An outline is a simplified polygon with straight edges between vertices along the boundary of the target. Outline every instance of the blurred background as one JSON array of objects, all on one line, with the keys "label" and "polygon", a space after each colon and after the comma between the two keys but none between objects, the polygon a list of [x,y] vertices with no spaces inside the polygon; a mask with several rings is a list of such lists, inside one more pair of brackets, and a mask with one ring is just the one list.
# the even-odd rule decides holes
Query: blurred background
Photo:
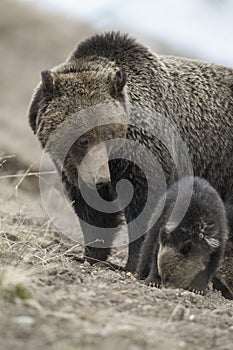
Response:
[{"label": "blurred background", "polygon": [[[40,70],[48,69],[64,61],[79,41],[94,33],[113,29],[128,32],[159,54],[172,54],[202,59],[224,65],[232,66],[233,60],[233,0],[127,0],[0,0],[0,7],[0,143],[0,180],[6,173],[11,174],[28,171],[38,171],[41,152],[40,147],[28,124],[27,111],[33,90],[40,78]],[[22,183],[23,188],[32,190],[36,184],[26,178]]]}]

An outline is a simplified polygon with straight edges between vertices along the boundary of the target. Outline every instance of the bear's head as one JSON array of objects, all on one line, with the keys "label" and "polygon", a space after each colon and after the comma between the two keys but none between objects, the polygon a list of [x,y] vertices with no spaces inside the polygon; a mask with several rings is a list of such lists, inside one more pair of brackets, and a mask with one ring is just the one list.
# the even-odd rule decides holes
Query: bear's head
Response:
[{"label": "bear's head", "polygon": [[221,242],[216,238],[219,234],[219,228],[212,217],[212,222],[205,217],[203,218],[201,214],[204,216],[205,213],[199,214],[198,222],[195,216],[194,210],[188,210],[188,214],[178,226],[171,232],[169,232],[171,228],[163,227],[160,230],[159,237],[158,270],[163,286],[167,288],[181,288],[198,292],[205,292],[208,282],[208,268],[212,255],[220,246]]},{"label": "bear's head", "polygon": [[109,62],[104,65],[96,62],[68,62],[49,71],[42,71],[41,76],[41,82],[36,89],[29,110],[29,119],[31,127],[45,149],[59,168],[64,172],[68,179],[73,185],[77,186],[78,174],[88,186],[93,187],[110,182],[110,173],[108,163],[109,155],[112,150],[111,144],[107,140],[122,138],[126,136],[128,115],[127,108],[126,74]]}]

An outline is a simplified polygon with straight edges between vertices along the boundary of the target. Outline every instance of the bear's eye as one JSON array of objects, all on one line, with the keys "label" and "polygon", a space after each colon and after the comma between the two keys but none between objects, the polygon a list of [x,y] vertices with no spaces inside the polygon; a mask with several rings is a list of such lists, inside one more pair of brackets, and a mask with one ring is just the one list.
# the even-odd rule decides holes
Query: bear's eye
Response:
[{"label": "bear's eye", "polygon": [[114,130],[110,130],[107,134],[106,136],[107,136],[106,140],[109,140],[114,138],[115,137],[115,133]]},{"label": "bear's eye", "polygon": [[191,240],[187,240],[182,246],[180,250],[180,252],[184,255],[188,254],[193,247],[193,242]]},{"label": "bear's eye", "polygon": [[82,147],[88,147],[90,144],[90,140],[89,138],[85,136],[86,137],[81,137],[78,141],[78,145]]}]

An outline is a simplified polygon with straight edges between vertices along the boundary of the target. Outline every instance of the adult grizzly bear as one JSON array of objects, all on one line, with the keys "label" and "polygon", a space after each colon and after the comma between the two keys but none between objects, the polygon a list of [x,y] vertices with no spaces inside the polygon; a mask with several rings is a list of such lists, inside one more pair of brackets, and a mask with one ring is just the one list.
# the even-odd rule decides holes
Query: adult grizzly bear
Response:
[{"label": "adult grizzly bear", "polygon": [[[30,124],[43,146],[48,150],[65,184],[76,213],[80,219],[86,245],[85,255],[91,259],[106,260],[110,252],[109,248],[121,222],[123,213],[129,228],[129,254],[126,268],[131,271],[135,271],[139,250],[148,222],[156,202],[156,198],[160,196],[159,189],[160,173],[156,174],[153,165],[150,177],[156,180],[157,189],[149,188],[147,176],[137,163],[147,163],[145,167],[150,173],[150,161],[145,159],[145,155],[137,146],[122,145],[116,150],[119,138],[132,141],[136,144],[144,146],[155,155],[161,167],[167,184],[171,184],[178,176],[174,156],[179,161],[182,157],[182,150],[166,126],[161,127],[161,123],[166,120],[176,127],[177,132],[187,146],[194,174],[207,179],[220,194],[224,201],[233,199],[233,148],[232,137],[233,115],[233,69],[195,60],[166,56],[158,56],[128,36],[113,32],[100,35],[95,35],[80,43],[65,63],[49,71],[42,72],[42,80],[34,94],[29,111]],[[87,203],[81,194],[77,181],[78,173],[91,198],[93,188],[97,185],[99,194],[114,207],[116,205],[115,211],[107,212],[100,211]],[[122,179],[128,180],[133,184],[134,191],[130,202],[123,209],[116,204],[116,185]],[[57,148],[62,147],[75,131],[90,124],[89,131],[84,133],[70,146],[66,156],[61,161],[58,149],[52,151],[53,147]],[[71,126],[69,131],[57,133],[55,137],[50,137],[61,124],[75,114],[77,115],[77,124],[67,123]],[[155,203],[150,203],[151,210],[147,210],[142,220],[136,220],[146,205],[150,190]],[[92,106],[111,104],[110,110],[93,112]],[[102,141],[115,139],[114,147],[105,147]],[[100,158],[101,171],[96,175],[95,161]],[[98,121],[103,117],[104,122],[96,127],[92,122],[96,117]],[[101,140],[101,145],[96,155],[92,150]],[[80,171],[81,161],[88,152],[85,165]],[[189,171],[184,170],[181,175],[190,175]],[[79,111],[84,113],[79,123]],[[102,234],[97,228],[105,228]],[[108,161],[110,154],[113,159],[102,165]],[[120,115],[119,120],[114,117]],[[127,122],[121,123],[124,118]]]}]

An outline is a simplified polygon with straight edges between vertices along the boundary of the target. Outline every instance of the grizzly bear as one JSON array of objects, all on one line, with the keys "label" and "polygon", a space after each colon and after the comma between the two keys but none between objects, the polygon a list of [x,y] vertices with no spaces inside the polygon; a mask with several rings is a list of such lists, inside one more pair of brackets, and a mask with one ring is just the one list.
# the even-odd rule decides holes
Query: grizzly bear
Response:
[{"label": "grizzly bear", "polygon": [[[64,183],[73,206],[80,220],[86,246],[85,255],[90,261],[107,259],[115,236],[125,221],[128,226],[129,253],[126,270],[135,271],[141,244],[151,216],[161,195],[174,181],[186,175],[194,175],[207,179],[220,194],[223,200],[233,200],[233,184],[232,130],[233,122],[233,69],[196,60],[170,56],[159,56],[127,35],[116,32],[112,32],[93,36],[81,42],[65,62],[49,71],[42,71],[41,80],[33,95],[29,111],[29,121],[42,146],[50,154]],[[96,191],[105,204],[104,209],[92,204],[92,198],[96,198]],[[87,202],[81,194],[85,192],[90,200]]]}]

